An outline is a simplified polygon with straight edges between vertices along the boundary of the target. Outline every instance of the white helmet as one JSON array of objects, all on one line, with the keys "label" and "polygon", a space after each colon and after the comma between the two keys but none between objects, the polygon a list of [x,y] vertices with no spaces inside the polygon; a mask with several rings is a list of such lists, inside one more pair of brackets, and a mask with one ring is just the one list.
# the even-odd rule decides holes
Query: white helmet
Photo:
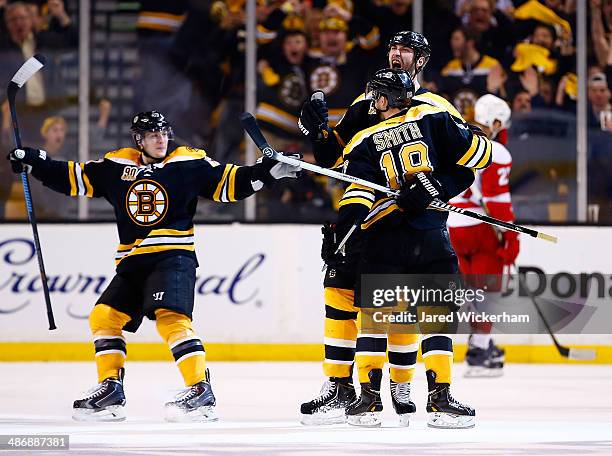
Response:
[{"label": "white helmet", "polygon": [[[486,94],[478,99],[475,104],[474,120],[478,123],[487,127],[492,130],[493,137],[501,130],[510,127],[511,109],[506,102],[497,96],[490,94]],[[502,125],[496,129],[493,128],[494,123],[497,119]]]}]

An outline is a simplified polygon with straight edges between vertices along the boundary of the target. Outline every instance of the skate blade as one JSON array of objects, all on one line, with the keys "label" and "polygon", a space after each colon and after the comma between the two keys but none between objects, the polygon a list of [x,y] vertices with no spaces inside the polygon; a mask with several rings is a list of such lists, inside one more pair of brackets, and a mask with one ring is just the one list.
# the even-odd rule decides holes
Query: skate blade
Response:
[{"label": "skate blade", "polygon": [[467,369],[464,374],[464,378],[492,378],[501,377],[503,374],[503,368],[487,368],[478,366],[474,366]]},{"label": "skate blade", "polygon": [[322,425],[341,424],[346,423],[347,420],[344,409],[335,410],[323,413],[307,414],[301,414],[300,423],[307,426],[317,426]]},{"label": "skate blade", "polygon": [[355,415],[347,415],[347,420],[348,424],[355,426],[366,427],[380,427],[382,422],[380,417],[381,413],[379,412],[368,412],[363,414]]},{"label": "skate blade", "polygon": [[107,422],[124,421],[126,418],[124,407],[120,405],[115,406],[108,406],[101,410],[97,410],[78,408],[73,408],[72,418],[76,421],[89,422]]},{"label": "skate blade", "polygon": [[405,414],[400,414],[398,415],[399,421],[399,426],[402,427],[407,427],[409,426],[410,416],[413,414],[407,414],[409,413]]},{"label": "skate blade", "polygon": [[460,429],[473,428],[475,425],[475,416],[463,415],[458,415],[440,412],[430,412],[428,418],[428,426],[433,428],[448,429]]},{"label": "skate blade", "polygon": [[177,422],[181,423],[190,422],[213,422],[219,419],[214,410],[214,406],[204,406],[194,410],[188,411],[173,405],[166,405],[165,410],[165,415],[164,417],[167,422]]}]

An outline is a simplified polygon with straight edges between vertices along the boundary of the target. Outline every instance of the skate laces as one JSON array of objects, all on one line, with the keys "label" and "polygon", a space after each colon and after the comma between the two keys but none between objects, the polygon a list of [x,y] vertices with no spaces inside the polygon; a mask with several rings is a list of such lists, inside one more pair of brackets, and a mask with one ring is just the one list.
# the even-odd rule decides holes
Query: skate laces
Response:
[{"label": "skate laces", "polygon": [[391,382],[391,390],[392,394],[398,402],[403,403],[410,403],[410,383],[401,383]]},{"label": "skate laces", "polygon": [[93,387],[89,389],[86,393],[85,392],[86,396],[84,399],[85,400],[91,399],[97,397],[101,395],[105,392],[107,386],[105,382],[106,381],[99,383]]},{"label": "skate laces", "polygon": [[321,389],[320,394],[318,397],[313,400],[314,404],[317,405],[323,403],[329,399],[335,394],[335,390],[334,383],[328,380],[324,382],[324,383]]}]

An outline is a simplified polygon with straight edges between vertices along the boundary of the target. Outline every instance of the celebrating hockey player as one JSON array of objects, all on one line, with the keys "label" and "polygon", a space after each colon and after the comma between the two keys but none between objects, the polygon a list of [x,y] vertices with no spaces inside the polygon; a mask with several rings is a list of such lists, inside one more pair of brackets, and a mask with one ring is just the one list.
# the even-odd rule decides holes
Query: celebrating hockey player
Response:
[{"label": "celebrating hockey player", "polygon": [[[477,172],[474,184],[466,191],[451,200],[455,206],[490,215],[498,219],[511,222],[515,220],[510,196],[509,179],[513,159],[504,144],[505,131],[509,125],[511,110],[505,101],[491,94],[487,94],[478,99],[475,105],[475,120],[492,141],[492,164],[487,168]],[[451,241],[458,256],[460,269],[466,277],[474,282],[486,281],[488,293],[500,291],[504,266],[513,264],[519,252],[518,233],[511,231],[500,231],[477,220],[450,213],[448,222]],[[493,343],[490,333],[492,328],[490,323],[473,324],[473,333],[469,338],[466,376],[501,376],[503,371],[504,352]],[[483,275],[498,275],[500,280],[487,280]],[[479,282],[471,284],[479,287]]]},{"label": "celebrating hockey player", "polygon": [[[491,143],[486,137],[474,134],[472,130],[459,123],[445,110],[426,104],[410,105],[415,89],[409,74],[403,70],[385,69],[377,71],[368,84],[367,91],[381,122],[356,134],[344,150],[344,167],[346,173],[384,186],[400,190],[400,195],[395,199],[364,186],[347,188],[340,206],[337,234],[342,238],[355,223],[359,223],[363,234],[359,274],[455,274],[459,272],[457,258],[450,244],[446,227],[446,212],[425,211],[434,198],[449,200],[444,182],[438,180],[432,171],[439,169],[451,170],[457,165],[472,169],[483,169],[490,164]],[[356,359],[361,387],[361,397],[346,408],[349,424],[368,426],[380,425],[380,413],[382,409],[380,386],[385,358],[379,343],[380,336],[360,331]],[[430,364],[426,371],[429,392],[427,401],[428,423],[431,427],[454,428],[466,428],[474,425],[475,410],[454,400],[450,393],[450,378],[439,374]],[[361,339],[372,347],[374,352],[359,356]],[[425,347],[433,339],[441,336],[427,334],[423,343]],[[356,293],[356,307],[366,306]]]},{"label": "celebrating hockey player", "polygon": [[126,344],[122,331],[136,332],[145,316],[156,321],[157,330],[170,349],[187,388],[166,404],[166,419],[170,421],[215,421],[215,399],[206,367],[204,345],[192,327],[192,317],[197,261],[195,252],[193,219],[198,196],[221,202],[233,202],[244,198],[284,177],[296,177],[298,168],[262,157],[254,166],[223,165],[211,159],[203,150],[187,147],[178,147],[170,151],[168,142],[172,140],[172,128],[160,112],[151,111],[136,114],[131,125],[135,146],[109,152],[100,160],[83,163],[52,160],[44,151],[30,148],[14,149],[9,155],[14,172],[20,172],[23,166],[30,168],[32,175],[53,190],[72,196],[103,197],[114,207],[120,241],[115,257],[116,274],[90,313],[89,322],[94,341],[99,384],[86,396],[74,402],[73,419],[87,421],[119,421],[125,419],[124,406],[126,401],[123,386]]},{"label": "celebrating hockey player", "polygon": [[[301,406],[302,424],[328,424],[346,421],[345,407],[356,398],[352,380],[352,368],[356,350],[369,353],[377,352],[384,360],[387,347],[390,367],[390,386],[393,405],[402,425],[408,425],[410,415],[417,410],[410,398],[410,386],[416,364],[418,345],[418,334],[390,334],[388,347],[384,339],[384,347],[379,344],[374,347],[371,339],[362,339],[357,343],[357,309],[354,305],[354,291],[357,263],[360,257],[360,233],[358,229],[345,247],[345,256],[339,257],[333,253],[342,238],[330,227],[325,227],[322,253],[328,266],[324,280],[325,314],[325,359],[323,365],[324,375],[328,377],[319,396]],[[379,123],[381,119],[369,98],[362,94],[349,108],[339,123],[331,130],[328,125],[326,100],[317,97],[305,103],[299,121],[300,129],[311,140],[318,165],[329,167],[341,166],[343,148],[357,133]],[[413,80],[416,92],[411,101],[413,106],[422,105],[433,106],[450,113],[455,121],[467,127],[461,116],[447,100],[419,86],[416,77],[429,61],[431,49],[424,35],[410,31],[402,31],[393,36],[389,43],[388,58],[390,68],[407,70]],[[452,339],[446,335],[430,335],[422,344],[422,353],[427,370],[434,371],[440,381],[450,383],[453,358]],[[466,167],[450,164],[433,170],[434,178],[443,183],[448,198],[461,193],[471,185],[475,174]],[[419,228],[426,229],[437,226],[437,215],[428,210],[419,220]],[[356,184],[348,187],[359,197],[362,189]]]}]

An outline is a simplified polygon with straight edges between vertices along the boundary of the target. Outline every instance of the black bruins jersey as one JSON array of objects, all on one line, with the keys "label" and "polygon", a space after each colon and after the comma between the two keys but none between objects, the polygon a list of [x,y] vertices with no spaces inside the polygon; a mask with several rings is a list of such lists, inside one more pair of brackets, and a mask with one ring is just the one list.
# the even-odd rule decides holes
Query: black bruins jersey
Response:
[{"label": "black bruins jersey", "polygon": [[34,167],[32,173],[47,186],[56,191],[72,196],[102,197],[109,201],[114,209],[120,242],[115,257],[117,272],[131,270],[173,255],[185,255],[195,258],[193,218],[199,196],[221,202],[233,202],[247,197],[254,193],[251,183],[252,168],[229,164],[223,165],[209,158],[203,150],[186,147],[178,147],[159,163],[144,165],[141,160],[141,152],[132,148],[125,148],[107,153],[103,159],[82,163],[45,160],[43,165]]},{"label": "black bruins jersey", "polygon": [[[331,168],[339,167],[342,163],[343,149],[356,134],[379,123],[381,119],[372,105],[372,101],[363,94],[354,100],[332,131],[334,137],[323,146],[315,146],[315,159],[320,166]],[[465,122],[461,115],[452,104],[442,97],[424,88],[419,88],[411,102],[411,106],[426,104],[440,108],[448,112],[460,122]]]},{"label": "black bruins jersey", "polygon": [[[418,172],[434,172],[441,169],[452,169],[457,165],[474,170],[485,168],[490,164],[492,144],[486,137],[473,134],[466,124],[459,122],[444,109],[421,103],[355,135],[344,150],[344,171],[348,174],[394,189],[399,189],[409,176]],[[382,223],[390,223],[405,218],[393,198],[364,186],[351,183],[340,202],[340,213],[339,232],[345,231],[355,220],[363,220],[361,230],[367,230]],[[409,221],[410,227],[421,230],[443,228],[447,218],[447,212],[430,210]]]}]

